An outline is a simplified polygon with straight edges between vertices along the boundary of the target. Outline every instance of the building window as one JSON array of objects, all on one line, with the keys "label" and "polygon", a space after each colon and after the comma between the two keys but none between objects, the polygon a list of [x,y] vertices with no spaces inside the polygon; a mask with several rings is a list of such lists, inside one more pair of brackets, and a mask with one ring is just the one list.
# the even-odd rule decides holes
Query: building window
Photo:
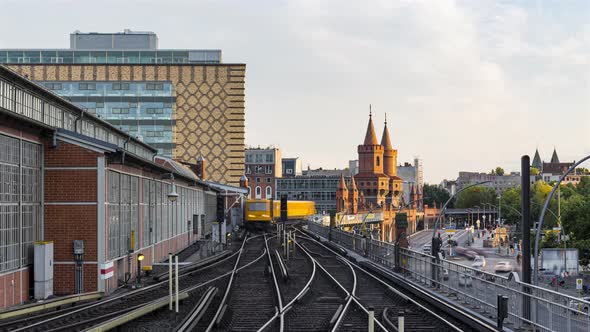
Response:
[{"label": "building window", "polygon": [[146,86],[146,90],[163,90],[163,83],[147,83]]},{"label": "building window", "polygon": [[266,178],[266,183],[271,183],[271,178],[269,177]]},{"label": "building window", "polygon": [[271,199],[272,197],[272,190],[271,186],[266,186],[266,193],[265,198],[267,199]]},{"label": "building window", "polygon": [[380,158],[381,157],[377,156],[376,161],[376,165],[379,166],[380,166]]},{"label": "building window", "polygon": [[293,170],[291,169],[286,169],[286,174],[292,174],[293,172]]},{"label": "building window", "polygon": [[256,177],[256,183],[260,183],[261,182],[261,178],[260,177]]},{"label": "building window", "polygon": [[62,84],[60,83],[45,83],[45,87],[50,90],[61,90],[62,88]]},{"label": "building window", "polygon": [[96,90],[96,84],[94,83],[79,83],[79,90]]},{"label": "building window", "polygon": [[98,108],[104,108],[104,103],[102,102],[96,102],[96,103],[95,107]]},{"label": "building window", "polygon": [[130,88],[130,87],[129,83],[113,83],[112,85],[112,89],[115,90],[129,90]]},{"label": "building window", "polygon": [[261,187],[259,186],[258,185],[255,189],[255,198],[257,199],[261,199],[262,197],[261,191]]},{"label": "building window", "polygon": [[265,174],[272,174],[272,166],[270,165],[266,165],[265,168]]},{"label": "building window", "polygon": [[42,238],[42,216],[43,212],[41,204],[42,192],[41,188],[42,178],[41,168],[42,160],[42,150],[40,145],[27,142],[11,137],[0,135],[0,273],[6,271],[18,268],[32,263],[33,243],[37,240]]},{"label": "building window", "polygon": [[261,174],[263,169],[262,166],[257,166],[259,165],[255,166],[255,170],[257,174]]},{"label": "building window", "polygon": [[266,154],[266,162],[271,163],[275,162],[274,161],[274,157],[273,154]]},{"label": "building window", "polygon": [[164,114],[164,109],[160,108],[147,108],[146,111],[147,114]]},{"label": "building window", "polygon": [[262,161],[262,155],[260,154],[256,154],[255,157],[255,162],[257,163],[261,163]]},{"label": "building window", "polygon": [[250,167],[251,166],[247,165],[245,170],[245,174],[250,174],[251,172]]},{"label": "building window", "polygon": [[112,111],[113,114],[129,114],[129,108],[113,108]]}]

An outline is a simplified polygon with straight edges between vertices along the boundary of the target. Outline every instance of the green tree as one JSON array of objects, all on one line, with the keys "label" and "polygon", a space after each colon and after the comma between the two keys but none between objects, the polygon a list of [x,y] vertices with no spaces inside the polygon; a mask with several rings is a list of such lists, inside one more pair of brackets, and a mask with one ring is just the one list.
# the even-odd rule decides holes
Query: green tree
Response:
[{"label": "green tree", "polygon": [[448,191],[444,189],[437,185],[424,184],[423,189],[424,204],[431,206],[433,206],[435,201],[438,204],[444,203],[451,197]]},{"label": "green tree", "polygon": [[466,189],[459,194],[455,203],[455,207],[460,208],[470,208],[474,206],[482,206],[481,203],[489,203],[495,205],[497,204],[497,198],[496,191],[492,188],[480,186],[475,186]]},{"label": "green tree", "polygon": [[540,170],[538,168],[532,167],[530,169],[530,175],[538,175],[540,174]]},{"label": "green tree", "polygon": [[499,176],[503,176],[505,173],[504,169],[503,168],[498,166],[495,170],[495,174]]},{"label": "green tree", "polygon": [[501,198],[501,207],[502,219],[506,219],[506,223],[510,224],[514,224],[518,223],[521,219],[520,211],[522,207],[521,204],[521,187],[520,186],[513,188],[511,188],[503,192]]}]

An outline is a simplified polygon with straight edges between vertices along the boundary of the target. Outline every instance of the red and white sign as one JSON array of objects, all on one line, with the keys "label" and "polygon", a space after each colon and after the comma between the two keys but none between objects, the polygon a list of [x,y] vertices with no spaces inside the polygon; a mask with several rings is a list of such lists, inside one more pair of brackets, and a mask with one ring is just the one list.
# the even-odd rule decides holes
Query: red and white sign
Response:
[{"label": "red and white sign", "polygon": [[114,265],[112,261],[111,262],[107,262],[103,264],[101,264],[100,268],[101,280],[109,279],[109,278],[113,277],[114,273]]}]

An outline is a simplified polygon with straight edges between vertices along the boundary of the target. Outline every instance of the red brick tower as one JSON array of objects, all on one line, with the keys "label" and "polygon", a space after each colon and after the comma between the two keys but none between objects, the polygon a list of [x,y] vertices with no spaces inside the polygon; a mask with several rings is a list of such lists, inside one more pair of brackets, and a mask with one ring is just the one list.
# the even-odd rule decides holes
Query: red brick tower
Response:
[{"label": "red brick tower", "polygon": [[347,213],[348,211],[348,189],[347,189],[343,174],[341,174],[341,177],[336,194],[337,212],[343,212]]},{"label": "red brick tower", "polygon": [[358,211],[358,207],[359,195],[357,187],[354,178],[354,176],[351,177],[351,182],[350,186],[351,186],[349,198],[350,200],[349,205],[351,215],[352,214],[356,214]]},{"label": "red brick tower", "polygon": [[369,117],[369,122],[366,133],[364,143],[358,146],[359,164],[359,173],[355,176],[358,182],[359,190],[363,192],[368,204],[373,203],[373,205],[382,205],[389,190],[389,177],[383,173],[383,158],[384,150],[383,146],[378,143],[373,124],[371,111]]}]

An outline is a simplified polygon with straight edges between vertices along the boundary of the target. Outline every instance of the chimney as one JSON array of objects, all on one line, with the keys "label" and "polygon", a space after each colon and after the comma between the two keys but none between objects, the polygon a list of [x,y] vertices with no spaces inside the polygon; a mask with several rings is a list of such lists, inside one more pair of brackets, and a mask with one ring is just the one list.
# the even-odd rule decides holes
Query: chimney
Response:
[{"label": "chimney", "polygon": [[196,175],[202,180],[206,180],[206,167],[207,163],[201,155],[200,154],[196,161]]}]

